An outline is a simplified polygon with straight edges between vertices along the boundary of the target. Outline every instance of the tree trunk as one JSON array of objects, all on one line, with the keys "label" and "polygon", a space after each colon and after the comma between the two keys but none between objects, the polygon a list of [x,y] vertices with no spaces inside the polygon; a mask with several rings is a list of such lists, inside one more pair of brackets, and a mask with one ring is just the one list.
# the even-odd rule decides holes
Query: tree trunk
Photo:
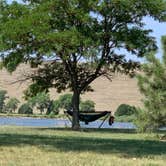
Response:
[{"label": "tree trunk", "polygon": [[80,93],[78,91],[74,91],[72,101],[73,110],[72,125],[72,129],[75,130],[79,130],[80,129],[79,118],[79,107],[80,97]]}]

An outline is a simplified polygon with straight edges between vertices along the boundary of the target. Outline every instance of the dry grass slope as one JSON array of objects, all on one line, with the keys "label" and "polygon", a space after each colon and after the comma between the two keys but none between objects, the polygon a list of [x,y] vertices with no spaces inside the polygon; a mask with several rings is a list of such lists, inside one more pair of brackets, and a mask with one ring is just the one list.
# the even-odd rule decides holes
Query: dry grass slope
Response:
[{"label": "dry grass slope", "polygon": [[[137,82],[135,78],[132,79],[127,76],[118,74],[116,75],[115,75],[112,82],[104,78],[100,78],[96,80],[92,83],[92,87],[94,88],[94,92],[89,92],[81,96],[84,100],[88,99],[93,100],[96,104],[96,110],[99,111],[106,110],[110,110],[115,111],[118,106],[123,103],[129,104],[131,105],[140,106],[141,104],[141,95],[137,86]],[[23,65],[22,63],[15,72],[11,74],[9,73],[4,69],[0,71],[0,89],[4,89],[8,91],[9,96],[13,97],[17,97],[19,100],[23,102],[23,92],[28,86],[29,82],[27,81],[22,83],[18,82],[14,84],[11,84],[14,82],[18,79],[22,77],[25,73],[30,72],[30,69],[28,65]],[[55,89],[50,89],[50,92],[51,98],[56,99],[60,94],[57,93]]]}]

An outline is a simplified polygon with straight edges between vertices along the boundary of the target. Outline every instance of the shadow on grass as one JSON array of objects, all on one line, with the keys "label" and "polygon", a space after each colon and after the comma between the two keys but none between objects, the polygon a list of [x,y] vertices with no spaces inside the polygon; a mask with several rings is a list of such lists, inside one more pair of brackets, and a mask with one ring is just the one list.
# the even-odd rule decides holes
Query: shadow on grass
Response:
[{"label": "shadow on grass", "polygon": [[166,154],[166,142],[162,142],[149,140],[141,140],[119,139],[111,139],[88,137],[80,137],[82,136],[75,137],[50,135],[46,136],[37,135],[31,134],[33,135],[19,134],[0,134],[0,146],[17,146],[30,145],[34,145],[39,147],[43,150],[50,151],[54,151],[58,149],[58,150],[66,152],[69,151],[79,152],[86,151],[90,151],[103,154],[119,154],[126,157],[145,157],[151,155],[157,155]]},{"label": "shadow on grass", "polygon": [[[102,134],[109,133],[116,133],[114,134],[118,133],[121,134],[125,133],[130,134],[135,134],[137,133],[136,129],[127,129],[111,128],[82,128],[81,131],[86,132],[99,132],[100,134],[104,133]],[[70,128],[63,128],[59,127],[55,128],[55,127],[50,128],[49,126],[49,128],[45,127],[42,127],[38,128],[32,128],[34,129],[41,130],[41,131],[45,130],[45,131],[49,130],[48,131],[52,130],[65,131],[72,131],[72,129]],[[166,132],[165,130],[158,130],[153,133],[157,134],[165,134]]]},{"label": "shadow on grass", "polygon": [[[106,128],[81,128],[81,130],[77,132],[99,132],[100,134],[104,133],[102,134],[109,133],[128,133],[133,134],[131,133],[135,134],[136,132],[136,130],[134,129],[118,129],[114,128],[116,129]],[[50,128],[43,127],[45,128],[41,127],[39,128],[32,128],[34,129],[41,130],[41,131],[45,130],[45,131],[49,130],[48,131],[52,130],[65,131],[72,131],[72,129],[70,128],[62,128],[64,127],[60,128],[59,127],[55,128],[55,127],[52,128],[48,127]]]}]

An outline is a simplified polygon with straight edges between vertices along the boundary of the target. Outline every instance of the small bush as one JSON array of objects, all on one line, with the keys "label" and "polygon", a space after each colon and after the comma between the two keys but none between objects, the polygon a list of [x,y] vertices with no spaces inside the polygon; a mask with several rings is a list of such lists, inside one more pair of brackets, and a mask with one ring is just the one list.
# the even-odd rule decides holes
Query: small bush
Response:
[{"label": "small bush", "polygon": [[30,104],[24,103],[26,104],[22,104],[18,110],[18,113],[21,114],[33,114],[33,109],[28,105]]},{"label": "small bush", "polygon": [[137,111],[135,107],[133,106],[132,106],[125,104],[121,104],[117,109],[115,113],[115,116],[120,116],[129,115],[127,116],[135,114]]},{"label": "small bush", "polygon": [[86,101],[80,103],[80,111],[87,112],[94,112],[95,110],[95,103],[94,102],[90,100],[86,100]]}]

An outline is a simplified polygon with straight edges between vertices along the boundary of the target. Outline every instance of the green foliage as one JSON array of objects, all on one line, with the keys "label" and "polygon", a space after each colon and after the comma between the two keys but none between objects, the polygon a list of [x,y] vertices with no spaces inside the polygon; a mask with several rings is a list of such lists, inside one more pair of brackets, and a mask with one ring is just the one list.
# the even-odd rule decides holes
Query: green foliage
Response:
[{"label": "green foliage", "polygon": [[93,101],[87,100],[85,101],[83,103],[83,100],[80,104],[80,111],[87,112],[94,112],[95,110],[95,103]]},{"label": "green foliage", "polygon": [[18,99],[16,98],[10,98],[6,105],[5,106],[5,111],[10,113],[15,112],[15,111],[17,108],[19,103],[20,103]]},{"label": "green foliage", "polygon": [[57,101],[56,105],[58,106],[59,103],[59,107],[64,109],[67,110],[71,110],[72,108],[72,94],[63,94],[65,95],[61,95],[58,100],[60,101]]},{"label": "green foliage", "polygon": [[135,114],[137,111],[135,107],[133,106],[132,106],[125,104],[121,104],[117,109],[115,113],[115,116],[120,116],[129,115],[127,116]]},{"label": "green foliage", "polygon": [[[139,74],[138,77],[138,83],[140,90],[145,97],[143,101],[144,101],[144,111],[140,112],[138,119],[139,125],[137,126],[145,129],[143,130],[154,130],[158,128],[166,125],[166,83],[165,85],[166,79],[166,57],[165,53],[161,61],[155,57],[154,53],[151,53],[147,55],[147,63],[143,64],[142,66],[143,74]],[[143,124],[141,124],[142,122],[143,120]]]},{"label": "green foliage", "polygon": [[[58,100],[53,101],[53,107],[55,111],[55,112],[59,112],[60,109],[69,110],[73,109],[72,108],[72,94],[63,94],[65,95],[61,95],[58,99]],[[80,100],[80,111],[88,112],[95,111],[95,103],[93,101],[89,100],[84,101],[84,102]]]},{"label": "green foliage", "polygon": [[5,102],[7,91],[3,90],[0,90],[0,112],[2,112],[4,108],[5,104]]},{"label": "green foliage", "polygon": [[26,103],[24,104],[23,104],[19,107],[18,112],[20,114],[33,114],[33,109],[28,105],[30,104]]},{"label": "green foliage", "polygon": [[119,116],[115,116],[115,121],[118,122],[130,122],[135,123],[135,122],[137,118],[137,114],[133,114],[131,115],[127,115]]},{"label": "green foliage", "polygon": [[59,100],[55,100],[54,102],[53,100],[49,102],[49,105],[48,105],[46,114],[52,116],[57,115],[58,114],[60,110],[58,109],[60,109]]},{"label": "green foliage", "polygon": [[55,100],[54,102],[53,100],[53,107],[52,111],[54,114],[58,114],[59,112],[60,104],[59,100]]},{"label": "green foliage", "polygon": [[[100,1],[102,2],[91,0],[82,2],[77,0],[69,1],[50,0],[46,1],[29,1],[29,3],[24,4],[15,2],[8,4],[2,1],[0,7],[0,50],[3,61],[3,65],[12,73],[20,63],[29,61],[33,65],[37,65],[41,63],[45,55],[49,58],[56,59],[53,64],[54,68],[50,74],[54,73],[51,78],[48,72],[43,75],[43,79],[48,78],[47,84],[41,83],[37,78],[31,79],[38,84],[40,84],[38,92],[34,91],[36,95],[40,90],[49,86],[57,88],[59,91],[70,87],[72,91],[74,85],[72,80],[77,78],[76,82],[79,84],[78,89],[85,91],[89,89],[89,84],[95,79],[101,75],[105,75],[111,71],[120,71],[131,74],[134,68],[138,67],[137,64],[131,61],[127,61],[124,56],[115,53],[116,48],[123,48],[127,51],[138,56],[144,56],[146,52],[156,49],[155,41],[150,35],[151,30],[144,30],[143,21],[142,21],[145,16],[150,16],[156,20],[165,21],[165,14],[166,6],[164,0],[150,0],[146,1],[134,0],[120,0]],[[59,63],[59,68],[63,70],[56,70],[57,63],[57,59],[65,63]],[[27,94],[31,96],[33,92],[31,89]],[[85,64],[78,63],[84,58]],[[51,70],[53,66],[49,66],[51,69],[45,68],[46,71]],[[101,72],[106,68],[105,72]]]},{"label": "green foliage", "polygon": [[[148,51],[156,50],[155,40],[151,35],[151,29],[144,29],[143,17],[149,16],[158,21],[166,21],[166,0],[150,0],[146,1],[142,0],[105,0],[101,1],[95,0],[86,0],[82,1],[78,0],[66,1],[54,0],[28,0],[25,4],[14,2],[8,4],[3,1],[0,4],[0,56],[3,62],[3,66],[10,72],[14,71],[19,64],[23,62],[29,62],[32,66],[40,64],[45,57],[52,59],[49,65],[41,66],[39,70],[31,76],[33,84],[26,94],[31,97],[35,95],[39,92],[43,92],[44,88],[47,92],[50,87],[56,88],[59,92],[66,89],[70,89],[74,93],[73,108],[77,113],[79,110],[79,98],[81,93],[91,90],[90,83],[102,75],[108,78],[112,76],[111,72],[122,72],[133,76],[135,69],[139,68],[139,64],[131,60],[127,60],[125,55],[118,54],[116,49],[123,49],[127,52],[140,57],[144,57]],[[75,120],[78,127],[78,116]],[[34,87],[35,91],[32,90]]]},{"label": "green foliage", "polygon": [[48,109],[50,102],[50,98],[48,93],[42,92],[41,93],[37,93],[37,95],[33,97],[28,100],[29,105],[32,105],[30,106],[35,107],[39,110],[40,110],[41,115],[43,113],[45,109]]},{"label": "green foliage", "polygon": [[142,109],[139,109],[138,112],[137,116],[134,122],[134,123],[137,127],[137,131],[139,132],[143,132],[150,131],[151,130],[153,125],[151,127],[151,121],[150,123],[149,118],[146,118],[149,116],[147,111]]},{"label": "green foliage", "polygon": [[50,111],[49,118],[54,118],[57,114],[58,116],[58,112],[52,111],[51,113]]},{"label": "green foliage", "polygon": [[47,93],[48,91],[49,86],[47,89],[46,86],[48,85],[45,81],[43,86],[42,81],[39,81],[39,83],[34,83],[29,86],[24,92],[24,99],[27,100],[31,99],[33,97],[37,96],[37,94],[42,92],[45,93],[43,92]]}]

